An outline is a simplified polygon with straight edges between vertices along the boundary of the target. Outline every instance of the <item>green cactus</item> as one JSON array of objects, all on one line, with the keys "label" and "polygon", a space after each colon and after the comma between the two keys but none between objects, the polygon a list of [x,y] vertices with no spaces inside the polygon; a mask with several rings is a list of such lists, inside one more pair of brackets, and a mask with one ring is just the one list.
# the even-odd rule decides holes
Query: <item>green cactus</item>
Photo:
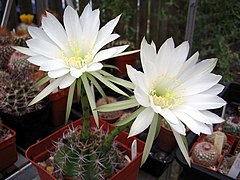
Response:
[{"label": "green cactus", "polygon": [[0,46],[0,55],[1,53],[0,62],[0,70],[4,70],[4,71],[8,68],[8,64],[11,56],[15,50],[9,45],[5,45],[7,46]]},{"label": "green cactus", "polygon": [[45,102],[43,101],[39,101],[41,102],[34,104],[36,105],[28,106],[28,105],[33,98],[39,93],[38,89],[33,87],[33,82],[26,80],[21,82],[13,81],[10,78],[9,81],[5,82],[2,86],[0,92],[0,109],[2,112],[17,116],[19,116],[41,109],[45,106]]},{"label": "green cactus", "polygon": [[52,156],[54,157],[54,160],[57,165],[58,171],[62,172],[64,177],[73,177],[73,179],[105,179],[110,177],[114,174],[120,169],[125,166],[126,162],[123,156],[121,151],[117,147],[117,145],[113,143],[111,147],[110,151],[106,152],[102,149],[104,140],[107,136],[107,133],[101,129],[92,128],[91,134],[89,140],[85,142],[81,140],[82,138],[81,127],[77,127],[69,129],[67,133],[64,134],[60,141],[56,142],[56,149]]}]

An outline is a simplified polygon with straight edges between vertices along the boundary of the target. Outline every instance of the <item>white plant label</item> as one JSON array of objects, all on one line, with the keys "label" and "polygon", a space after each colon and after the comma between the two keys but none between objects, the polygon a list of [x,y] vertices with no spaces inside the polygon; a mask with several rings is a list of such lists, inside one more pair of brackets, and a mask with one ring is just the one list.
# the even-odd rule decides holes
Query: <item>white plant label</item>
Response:
[{"label": "white plant label", "polygon": [[131,149],[131,158],[132,160],[136,158],[137,154],[137,143],[136,139],[132,142]]}]

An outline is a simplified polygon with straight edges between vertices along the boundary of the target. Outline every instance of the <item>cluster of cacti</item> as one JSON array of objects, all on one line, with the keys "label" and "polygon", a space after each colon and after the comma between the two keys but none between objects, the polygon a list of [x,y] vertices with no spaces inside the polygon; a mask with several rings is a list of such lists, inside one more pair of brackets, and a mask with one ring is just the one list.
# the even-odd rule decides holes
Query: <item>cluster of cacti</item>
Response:
[{"label": "cluster of cacti", "polygon": [[216,147],[212,144],[208,142],[198,142],[193,148],[191,155],[192,161],[198,164],[203,165],[207,167],[214,166],[216,166],[218,163],[219,156],[220,156]]},{"label": "cluster of cacti", "polygon": [[[55,165],[54,170],[57,177],[61,176],[64,177],[71,177],[74,179],[95,179],[97,180],[102,179],[106,179],[110,177],[125,166],[127,162],[122,153],[119,149],[116,144],[113,144],[110,150],[106,152],[103,150],[103,143],[107,135],[107,133],[101,129],[92,128],[90,139],[86,141],[82,140],[81,126],[74,128],[70,128],[64,133],[62,138],[57,142],[55,144],[56,149],[51,155]],[[52,168],[50,168],[52,172]]]},{"label": "cluster of cacti", "polygon": [[226,132],[234,136],[240,136],[240,117],[238,116],[230,116],[228,117],[227,117],[225,122],[223,123],[222,127],[224,132]]},{"label": "cluster of cacti", "polygon": [[237,157],[230,154],[226,154],[228,155],[225,155],[222,161],[218,171],[223,174],[227,175],[230,170],[230,169],[232,166],[236,158]]},{"label": "cluster of cacti", "polygon": [[0,92],[0,108],[2,112],[10,114],[17,116],[20,116],[30,112],[37,111],[35,110],[41,109],[45,106],[45,102],[41,101],[32,106],[28,106],[31,101],[39,92],[38,88],[33,87],[33,82],[31,82],[27,80],[19,82],[17,81],[12,81],[10,78],[9,81],[5,82],[2,86]]},{"label": "cluster of cacti", "polygon": [[11,56],[15,50],[10,46],[12,45],[6,45],[4,46],[0,46],[0,55],[1,53],[0,60],[0,70],[6,70],[8,67],[9,60]]},{"label": "cluster of cacti", "polygon": [[10,74],[10,78],[16,81],[21,81],[26,79],[30,79],[33,78],[33,74],[35,73],[36,69],[37,68],[26,59],[29,57],[21,53],[17,52],[16,52],[14,53],[13,53],[9,61],[8,68]]}]

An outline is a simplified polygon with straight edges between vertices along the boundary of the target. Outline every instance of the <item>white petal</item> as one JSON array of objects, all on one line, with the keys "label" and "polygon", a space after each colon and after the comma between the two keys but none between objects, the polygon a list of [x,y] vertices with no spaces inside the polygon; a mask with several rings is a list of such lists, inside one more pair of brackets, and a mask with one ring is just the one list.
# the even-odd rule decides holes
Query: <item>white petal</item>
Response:
[{"label": "white petal", "polygon": [[100,51],[96,54],[93,60],[93,62],[100,62],[100,61],[108,59],[124,51],[128,46],[123,45],[125,46],[120,46],[107,49]]},{"label": "white petal", "polygon": [[68,68],[60,68],[62,69],[53,70],[48,72],[48,76],[51,78],[57,78],[65,75],[71,70]]},{"label": "white petal", "polygon": [[74,78],[79,78],[85,71],[86,73],[87,67],[87,66],[82,67],[84,68],[79,69],[72,67],[70,68],[70,72],[71,76],[76,77]]},{"label": "white petal", "polygon": [[119,20],[120,16],[120,15],[110,21],[106,24],[99,30],[96,42],[100,42],[105,40],[104,39],[108,37],[113,31]]},{"label": "white petal", "polygon": [[144,131],[151,123],[153,119],[154,115],[154,110],[153,112],[151,108],[147,108],[145,109],[138,115],[136,119],[133,123],[130,130],[129,135],[129,137],[136,135]]},{"label": "white petal", "polygon": [[167,72],[172,59],[172,57],[171,56],[174,51],[174,43],[172,38],[170,38],[166,40],[160,48],[158,52],[157,59],[157,63],[156,65],[158,69],[159,73],[161,73],[162,76],[164,76]]},{"label": "white petal", "polygon": [[66,46],[66,45],[68,42],[67,36],[65,31],[63,27],[60,23],[56,18],[56,17],[51,14],[47,12],[47,17],[43,17],[42,20],[42,26],[44,30],[50,39],[56,43],[61,49],[65,50]]},{"label": "white petal", "polygon": [[210,122],[214,124],[219,123],[221,123],[225,121],[224,119],[213,113],[209,111],[201,111],[202,114],[206,116],[206,117]]},{"label": "white petal", "polygon": [[42,56],[31,56],[33,57],[29,57],[27,60],[31,63],[35,65],[40,66],[46,61],[50,59],[49,58]]},{"label": "white petal", "polygon": [[186,134],[186,130],[184,125],[183,124],[182,122],[181,124],[180,120],[178,124],[172,124],[171,122],[167,121],[171,127],[172,128],[177,132],[185,136]]},{"label": "white petal", "polygon": [[150,105],[149,99],[148,98],[148,94],[145,93],[141,88],[141,86],[136,86],[138,87],[135,87],[134,91],[134,95],[139,104],[145,107],[149,107]]},{"label": "white petal", "polygon": [[186,61],[189,50],[189,43],[186,41],[184,42],[174,49],[174,50],[173,54],[169,55],[172,56],[171,62],[169,64],[168,71],[171,77],[173,77],[177,75],[183,66],[185,61]]},{"label": "white petal", "polygon": [[12,48],[20,52],[29,56],[35,56],[38,55],[29,48],[22,47],[18,46],[12,46]]},{"label": "white petal", "polygon": [[102,69],[103,65],[100,63],[93,63],[90,65],[88,65],[89,67],[88,66],[86,71],[88,72],[92,72],[97,71],[101,69]]},{"label": "white petal", "polygon": [[172,111],[166,108],[164,110],[163,108],[160,114],[168,121],[174,124],[180,123],[179,122],[179,121],[175,115]]},{"label": "white petal", "polygon": [[153,97],[151,96],[149,97],[150,101],[150,104],[154,111],[156,113],[160,114],[162,112],[162,108],[161,107],[154,104]]},{"label": "white petal", "polygon": [[211,72],[216,65],[217,61],[217,59],[215,58],[210,59],[204,60],[191,67],[190,67],[183,72],[180,72],[182,73],[178,75],[180,75],[178,79],[183,82],[187,81],[189,78],[189,77],[202,76],[206,74]]},{"label": "white petal", "polygon": [[141,43],[141,49],[140,53],[142,66],[144,73],[150,72],[149,71],[150,69],[145,66],[152,61],[154,61],[156,57],[156,52],[154,48],[155,47],[153,47],[147,43],[146,39],[144,37]]},{"label": "white petal", "polygon": [[118,34],[112,34],[104,38],[100,41],[97,41],[92,52],[93,55],[95,55],[102,47],[111,42],[115,40],[120,37]]},{"label": "white petal", "polygon": [[181,74],[185,72],[185,71],[189,69],[197,63],[199,57],[199,53],[197,52],[193,55],[186,61],[185,62],[180,72],[178,73]]},{"label": "white petal", "polygon": [[81,41],[81,33],[79,33],[83,30],[81,29],[79,17],[77,13],[72,7],[68,6],[67,6],[64,13],[63,19],[67,35],[69,42],[73,44],[78,44],[77,42]]},{"label": "white petal", "polygon": [[30,49],[37,54],[45,56],[51,58],[60,58],[61,51],[60,50],[58,47],[46,41],[38,39],[29,39],[31,40],[27,40],[26,42]]},{"label": "white petal", "polygon": [[215,85],[220,81],[221,77],[220,75],[211,74],[207,74],[207,75],[199,77],[199,76],[191,78],[190,76],[189,80],[183,83],[173,91],[178,92],[182,92],[181,95],[183,96],[187,96],[196,94],[200,93],[209,89]]},{"label": "white petal", "polygon": [[46,71],[50,71],[64,68],[68,68],[68,67],[64,61],[60,60],[48,60],[46,59],[41,65],[40,70]]},{"label": "white petal", "polygon": [[56,45],[54,41],[51,40],[43,30],[44,29],[36,27],[30,26],[28,28],[29,35],[30,34],[33,39],[41,39],[50,43]]},{"label": "white petal", "polygon": [[209,89],[201,93],[202,94],[206,94],[217,95],[222,92],[222,91],[224,88],[224,86],[220,84],[218,84]]},{"label": "white petal", "polygon": [[202,132],[206,134],[210,134],[211,132],[211,131],[208,126],[203,123],[193,120],[191,117],[184,113],[178,112],[175,113],[178,118],[188,127],[189,127],[191,131],[192,131],[196,134],[200,135],[201,131]]},{"label": "white petal", "polygon": [[135,69],[130,65],[126,65],[127,71],[128,76],[135,86],[139,85],[137,80],[137,76],[142,76],[143,73],[139,71],[138,71]]},{"label": "white petal", "polygon": [[196,94],[198,95],[188,96],[184,98],[185,104],[194,108],[198,110],[203,110],[219,108],[225,105],[226,103],[223,99],[217,96],[205,94]]},{"label": "white petal", "polygon": [[76,79],[76,78],[72,76],[69,74],[70,75],[66,75],[62,80],[59,85],[59,88],[62,89],[69,87]]}]

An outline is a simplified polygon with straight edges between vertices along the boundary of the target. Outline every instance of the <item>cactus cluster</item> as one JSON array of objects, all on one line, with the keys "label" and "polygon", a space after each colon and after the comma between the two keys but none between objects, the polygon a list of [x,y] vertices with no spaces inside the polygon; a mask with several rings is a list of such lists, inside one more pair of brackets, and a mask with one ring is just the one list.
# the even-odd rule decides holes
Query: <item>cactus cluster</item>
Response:
[{"label": "cactus cluster", "polygon": [[6,46],[0,46],[0,55],[1,53],[0,62],[0,70],[6,70],[8,67],[9,60],[11,56],[15,50],[9,45],[4,45]]},{"label": "cactus cluster", "polygon": [[220,156],[216,147],[212,144],[208,142],[198,142],[193,148],[191,155],[192,160],[196,163],[208,167],[216,166],[218,163],[219,156]]},{"label": "cactus cluster", "polygon": [[102,179],[106,179],[110,177],[125,166],[127,162],[122,153],[114,142],[111,149],[107,152],[103,150],[103,143],[105,139],[108,134],[100,128],[101,129],[92,128],[90,137],[87,141],[83,141],[81,137],[82,135],[81,131],[82,131],[81,126],[77,126],[76,128],[70,128],[64,133],[62,138],[57,142],[55,144],[56,149],[51,155],[51,159],[53,159],[55,165],[53,174],[58,178],[61,176],[66,178],[67,177],[71,177],[74,179],[95,179],[97,180]]},{"label": "cactus cluster", "polygon": [[227,117],[225,122],[224,122],[222,127],[224,132],[226,132],[234,136],[240,136],[240,116],[231,116]]},{"label": "cactus cluster", "polygon": [[31,106],[27,106],[31,101],[39,92],[38,88],[33,87],[33,82],[31,82],[27,80],[21,82],[13,81],[9,78],[8,77],[9,80],[2,85],[0,92],[0,110],[5,113],[17,116],[19,116],[41,109],[45,106],[45,102],[43,101]]}]

